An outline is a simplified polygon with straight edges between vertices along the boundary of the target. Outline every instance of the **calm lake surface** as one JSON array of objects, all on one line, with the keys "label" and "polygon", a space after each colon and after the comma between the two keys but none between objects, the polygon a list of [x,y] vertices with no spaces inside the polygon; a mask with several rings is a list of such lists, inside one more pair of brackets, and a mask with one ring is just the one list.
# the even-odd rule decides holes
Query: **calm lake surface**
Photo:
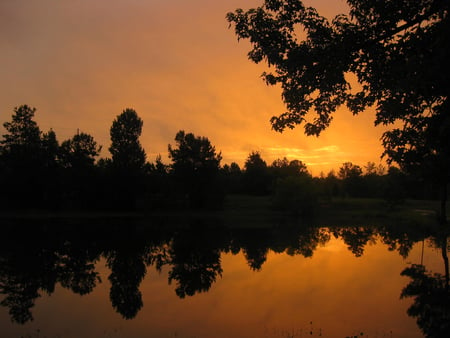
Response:
[{"label": "calm lake surface", "polygon": [[[411,231],[394,227],[331,227],[279,226],[259,228],[227,228],[196,220],[176,227],[159,222],[158,226],[148,226],[142,221],[112,222],[108,220],[59,223],[55,220],[47,224],[15,224],[6,226],[0,249],[0,337],[319,337],[345,337],[349,336],[380,337],[424,337],[417,319],[428,317],[407,315],[409,307],[437,309],[429,316],[435,323],[448,315],[448,290],[445,286],[445,258],[447,254],[447,237],[416,229]],[[437,302],[427,306],[427,299],[420,296],[421,291],[437,295]],[[417,283],[430,286],[417,291]]]}]

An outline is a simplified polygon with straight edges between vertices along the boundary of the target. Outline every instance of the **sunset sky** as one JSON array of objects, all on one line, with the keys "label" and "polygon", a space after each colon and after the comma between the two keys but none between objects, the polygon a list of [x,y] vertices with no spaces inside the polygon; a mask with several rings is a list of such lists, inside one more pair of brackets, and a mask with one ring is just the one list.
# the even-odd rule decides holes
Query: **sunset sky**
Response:
[{"label": "sunset sky", "polygon": [[[167,144],[173,144],[176,132],[182,129],[200,136],[207,136],[223,157],[222,164],[236,162],[242,166],[250,151],[259,151],[268,164],[277,158],[298,159],[305,162],[314,175],[339,168],[342,163],[348,161],[364,166],[369,160],[379,163],[382,150],[380,139],[383,129],[374,127],[374,112],[368,111],[354,118],[344,107],[336,113],[331,127],[318,138],[304,136],[302,127],[279,134],[272,130],[268,119],[285,111],[278,88],[266,86],[260,76],[266,65],[255,65],[246,58],[251,45],[245,41],[238,41],[225,18],[226,13],[240,7],[246,9],[262,4],[262,0],[233,0],[221,1],[199,0],[0,0],[0,124],[10,120],[14,107],[26,104],[37,108],[36,119],[42,131],[54,129],[60,142],[73,136],[79,130],[91,134],[103,148],[102,157],[109,157],[109,129],[114,118],[126,108],[134,108],[145,123],[141,140],[150,162],[160,153],[167,164]],[[327,18],[346,11],[344,0],[324,1],[311,1],[304,2],[315,7]]]}]

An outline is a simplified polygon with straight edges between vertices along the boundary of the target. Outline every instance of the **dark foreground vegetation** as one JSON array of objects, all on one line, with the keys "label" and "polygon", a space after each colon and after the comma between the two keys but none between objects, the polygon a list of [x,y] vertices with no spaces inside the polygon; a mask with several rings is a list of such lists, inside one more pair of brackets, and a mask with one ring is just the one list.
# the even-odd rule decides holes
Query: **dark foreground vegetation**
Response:
[{"label": "dark foreground vegetation", "polygon": [[305,134],[319,136],[330,124],[339,107],[344,106],[355,115],[363,112],[370,108],[375,112],[374,124],[388,126],[381,138],[387,163],[396,163],[402,170],[432,182],[440,187],[440,224],[447,225],[446,204],[450,179],[450,107],[449,96],[450,70],[448,61],[450,57],[449,18],[450,7],[448,1],[434,0],[410,0],[385,1],[347,0],[348,13],[340,13],[333,18],[325,18],[315,8],[309,7],[299,0],[263,0],[258,7],[245,10],[239,8],[227,14],[227,19],[239,40],[247,40],[251,46],[247,56],[253,63],[265,63],[269,68],[261,74],[266,84],[279,86],[286,110],[271,118],[272,128],[277,131],[303,126]]},{"label": "dark foreground vegetation", "polygon": [[[160,156],[153,162],[149,162],[139,140],[143,125],[142,121],[134,110],[127,109],[114,120],[110,129],[111,143],[109,150],[111,158],[98,158],[101,148],[91,135],[79,131],[70,139],[59,142],[53,129],[43,134],[34,120],[35,109],[25,105],[15,108],[11,121],[4,124],[6,132],[0,141],[0,184],[1,188],[0,207],[4,210],[95,211],[221,210],[249,209],[257,213],[270,209],[296,216],[308,217],[350,198],[373,198],[383,201],[384,211],[393,209],[407,199],[426,200],[439,199],[438,187],[395,167],[386,168],[369,163],[363,168],[350,162],[344,163],[337,172],[332,171],[319,177],[312,177],[304,163],[298,160],[279,159],[268,165],[257,151],[250,153],[242,169],[237,163],[221,165],[221,155],[206,137],[200,137],[180,130],[175,137],[175,144],[167,146],[171,164],[163,164]],[[353,205],[355,212],[361,208]]]}]

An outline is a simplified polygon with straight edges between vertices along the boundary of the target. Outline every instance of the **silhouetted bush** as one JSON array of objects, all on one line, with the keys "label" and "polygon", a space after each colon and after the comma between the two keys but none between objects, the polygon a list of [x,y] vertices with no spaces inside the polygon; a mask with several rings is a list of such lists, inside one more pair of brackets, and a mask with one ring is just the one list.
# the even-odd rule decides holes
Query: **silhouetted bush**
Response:
[{"label": "silhouetted bush", "polygon": [[387,182],[385,190],[383,196],[383,198],[387,201],[389,208],[393,208],[403,203],[406,197],[406,189],[405,182],[406,178],[404,173],[399,169],[395,167],[390,167],[387,176],[386,180]]},{"label": "silhouetted bush", "polygon": [[269,194],[269,190],[271,183],[271,179],[269,171],[266,162],[262,158],[259,152],[251,152],[246,160],[244,168],[245,168],[242,181],[243,185],[243,191],[249,194],[256,195],[264,195]]},{"label": "silhouetted bush", "polygon": [[286,178],[281,178],[276,181],[273,199],[273,206],[277,209],[300,216],[312,216],[318,207],[318,195],[317,188],[310,176],[304,175],[295,177],[291,176]]},{"label": "silhouetted bush", "polygon": [[220,207],[223,201],[223,190],[220,184],[219,174],[220,162],[222,158],[221,153],[217,153],[208,138],[204,137],[197,137],[191,133],[186,133],[181,130],[176,135],[175,139],[176,143],[176,147],[168,146],[169,152],[169,156],[172,160],[171,173],[175,183],[177,191],[183,196],[187,197],[188,206],[191,208],[213,208]]}]

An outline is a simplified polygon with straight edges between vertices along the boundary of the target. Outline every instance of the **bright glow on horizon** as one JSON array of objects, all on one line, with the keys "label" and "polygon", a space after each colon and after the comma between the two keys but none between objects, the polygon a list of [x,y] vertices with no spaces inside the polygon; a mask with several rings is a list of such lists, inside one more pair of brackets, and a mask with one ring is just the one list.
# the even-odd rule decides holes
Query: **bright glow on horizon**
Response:
[{"label": "bright glow on horizon", "polygon": [[[149,161],[153,161],[159,153],[167,163],[167,144],[173,144],[176,132],[182,129],[200,136],[207,136],[223,157],[222,164],[236,162],[242,167],[250,151],[260,151],[264,160],[270,165],[277,157],[302,160],[315,175],[337,168],[344,162],[349,161],[362,166],[369,161],[378,162],[382,151],[380,140],[384,128],[373,126],[374,112],[366,112],[354,118],[344,107],[337,111],[330,128],[317,137],[305,137],[302,126],[279,134],[270,129],[269,117],[285,112],[278,87],[266,87],[260,76],[267,66],[251,64],[246,55],[250,48],[246,41],[238,41],[225,19],[226,13],[240,7],[250,8],[262,4],[259,0],[246,1],[238,0],[212,3],[206,0],[161,2],[116,0],[91,2],[87,0],[55,3],[50,0],[35,1],[0,1],[0,40],[2,72],[0,79],[0,124],[10,120],[14,107],[26,104],[37,108],[36,119],[42,131],[54,129],[60,142],[73,136],[77,129],[90,134],[103,146],[102,157],[109,157],[109,129],[114,118],[126,108],[133,108],[144,121],[142,140]],[[328,17],[345,11],[346,3],[337,0],[333,2],[317,1],[309,4],[318,8],[319,12]]]}]

